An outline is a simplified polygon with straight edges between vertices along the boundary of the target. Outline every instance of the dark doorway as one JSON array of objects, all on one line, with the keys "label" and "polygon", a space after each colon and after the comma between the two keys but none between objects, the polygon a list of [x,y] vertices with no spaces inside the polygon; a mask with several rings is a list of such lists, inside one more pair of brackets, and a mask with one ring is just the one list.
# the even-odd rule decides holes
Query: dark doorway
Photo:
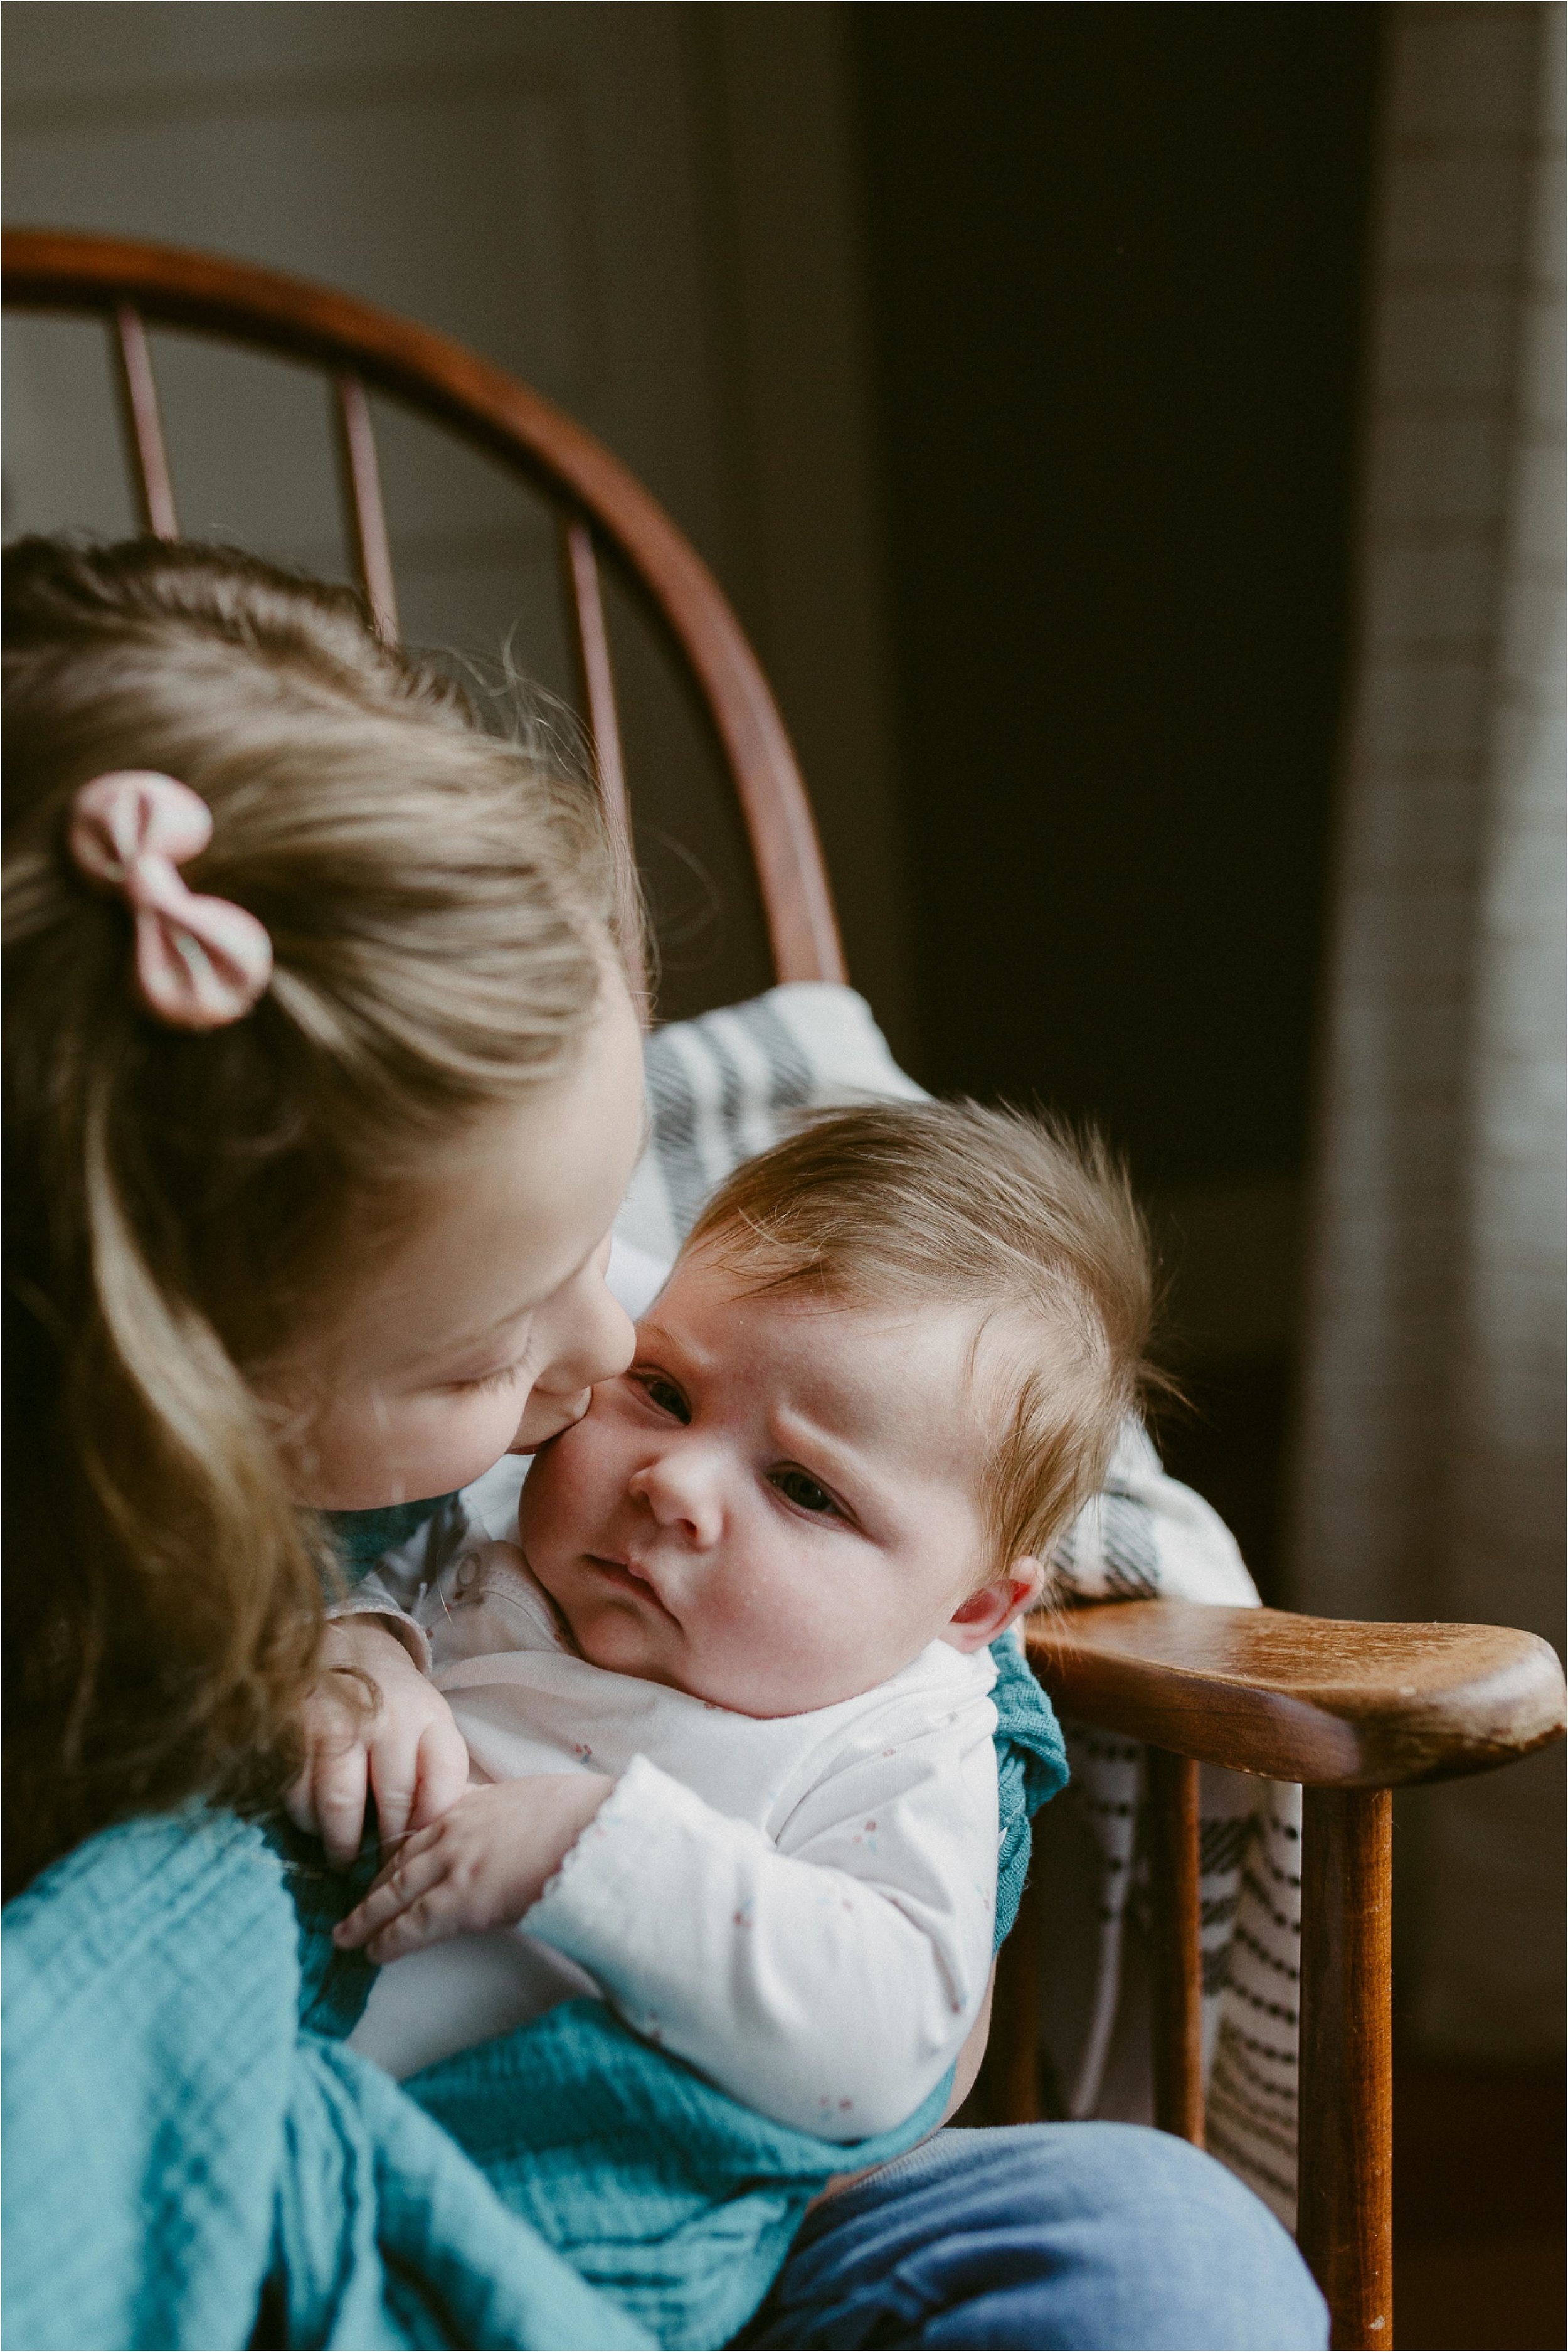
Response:
[{"label": "dark doorway", "polygon": [[[920,1075],[936,1088],[1040,1100],[1103,1122],[1155,1201],[1198,1188],[1300,1180],[1305,1159],[1331,799],[1346,661],[1354,442],[1380,39],[1375,5],[897,5],[849,11],[860,118],[904,805],[917,900]],[[1181,1288],[1175,1352],[1198,1372],[1194,1445],[1209,1487],[1237,1486],[1256,1565],[1270,1567],[1279,1452],[1292,1334],[1282,1322],[1236,1353]],[[1246,1474],[1226,1469],[1225,1397],[1246,1400],[1231,1418]],[[1209,1408],[1202,1364],[1229,1352]]]}]

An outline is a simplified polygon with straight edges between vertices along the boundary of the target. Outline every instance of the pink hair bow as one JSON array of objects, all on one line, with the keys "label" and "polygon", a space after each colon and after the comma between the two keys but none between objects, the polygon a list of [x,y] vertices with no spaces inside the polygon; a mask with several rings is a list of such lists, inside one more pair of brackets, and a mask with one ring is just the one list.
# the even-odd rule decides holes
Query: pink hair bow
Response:
[{"label": "pink hair bow", "polygon": [[97,886],[127,899],[135,919],[135,969],[140,993],[151,1013],[169,1026],[193,1032],[210,1031],[242,1018],[266,991],[272,972],[272,947],[266,927],[246,910],[225,899],[192,893],[176,869],[205,850],[214,830],[211,811],[197,793],[171,776],[154,772],[125,771],[103,774],[82,785],[74,796],[68,835],[68,851],[78,868]]}]

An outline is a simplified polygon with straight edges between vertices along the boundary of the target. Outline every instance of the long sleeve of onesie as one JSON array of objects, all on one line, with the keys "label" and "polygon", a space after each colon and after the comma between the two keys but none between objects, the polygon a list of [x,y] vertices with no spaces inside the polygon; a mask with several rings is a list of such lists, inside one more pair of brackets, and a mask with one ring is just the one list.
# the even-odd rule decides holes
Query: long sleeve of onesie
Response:
[{"label": "long sleeve of onesie", "polygon": [[727,1817],[642,1756],[632,1761],[522,1927],[591,1972],[613,2005],[641,2032],[689,2061],[737,2099],[797,2127],[847,2141],[893,2127],[913,2111],[953,2063],[982,2002],[992,1960],[997,1803],[990,1702],[973,1698],[945,1722],[891,1745],[892,1724],[872,1722],[836,1769],[809,1790],[775,1842],[752,1823]]}]

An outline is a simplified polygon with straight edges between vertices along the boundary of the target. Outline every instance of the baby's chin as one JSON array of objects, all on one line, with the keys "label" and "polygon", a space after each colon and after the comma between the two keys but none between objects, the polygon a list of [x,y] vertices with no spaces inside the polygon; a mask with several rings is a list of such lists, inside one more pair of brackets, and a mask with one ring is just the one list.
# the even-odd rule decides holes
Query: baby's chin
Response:
[{"label": "baby's chin", "polygon": [[550,1594],[552,1609],[578,1655],[601,1670],[680,1692],[709,1707],[757,1719],[773,1719],[813,1711],[820,1702],[810,1697],[800,1703],[786,1696],[776,1703],[758,1703],[755,1675],[704,1669],[664,1654],[645,1639],[644,1629],[612,1610],[579,1610],[574,1615],[558,1596]]},{"label": "baby's chin", "polygon": [[755,1673],[703,1670],[701,1664],[685,1671],[679,1679],[670,1675],[647,1677],[661,1680],[709,1706],[755,1720],[779,1720],[810,1715],[865,1695],[914,1661],[905,1659],[897,1666],[869,1666],[862,1673],[845,1668],[841,1661],[802,1666],[798,1673],[778,1673],[765,1679],[760,1688]]},{"label": "baby's chin", "polygon": [[710,1662],[698,1658],[691,1669],[693,1695],[735,1713],[763,1721],[806,1716],[862,1696],[905,1671],[932,1646],[930,1635],[915,1628],[886,1629],[862,1657],[845,1656],[846,1644],[836,1641],[822,1655],[787,1654],[778,1643],[759,1675],[753,1661],[723,1659]]}]

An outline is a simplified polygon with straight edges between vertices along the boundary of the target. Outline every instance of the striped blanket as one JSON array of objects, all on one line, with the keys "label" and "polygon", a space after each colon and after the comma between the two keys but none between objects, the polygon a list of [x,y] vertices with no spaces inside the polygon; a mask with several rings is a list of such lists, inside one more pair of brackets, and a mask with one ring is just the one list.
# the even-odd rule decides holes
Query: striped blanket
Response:
[{"label": "striped blanket", "polygon": [[[616,1229],[618,1239],[667,1265],[706,1196],[737,1163],[779,1139],[801,1111],[873,1098],[920,1099],[923,1091],[896,1066],[864,1001],[846,988],[793,982],[744,1004],[657,1030],[646,1048],[651,1139]],[[1300,1915],[1300,1790],[1204,1769],[1200,1881],[1210,2147],[1291,2223],[1293,2220]],[[1145,1927],[1144,1750],[1087,1727],[1064,1726],[1080,1820],[1096,1860],[1096,1888],[1072,1916],[1053,1906],[1043,1965],[1050,1972],[1074,1941],[1092,1957],[1092,1995],[1049,2057],[1060,2112],[1134,2118],[1150,2112],[1145,2041],[1134,2009]],[[1166,1475],[1144,1430],[1129,1424],[1101,1493],[1058,1543],[1051,1563],[1053,1603],[1073,1606],[1162,1596],[1210,1603],[1255,1604],[1258,1597],[1230,1534],[1201,1498]]]}]

